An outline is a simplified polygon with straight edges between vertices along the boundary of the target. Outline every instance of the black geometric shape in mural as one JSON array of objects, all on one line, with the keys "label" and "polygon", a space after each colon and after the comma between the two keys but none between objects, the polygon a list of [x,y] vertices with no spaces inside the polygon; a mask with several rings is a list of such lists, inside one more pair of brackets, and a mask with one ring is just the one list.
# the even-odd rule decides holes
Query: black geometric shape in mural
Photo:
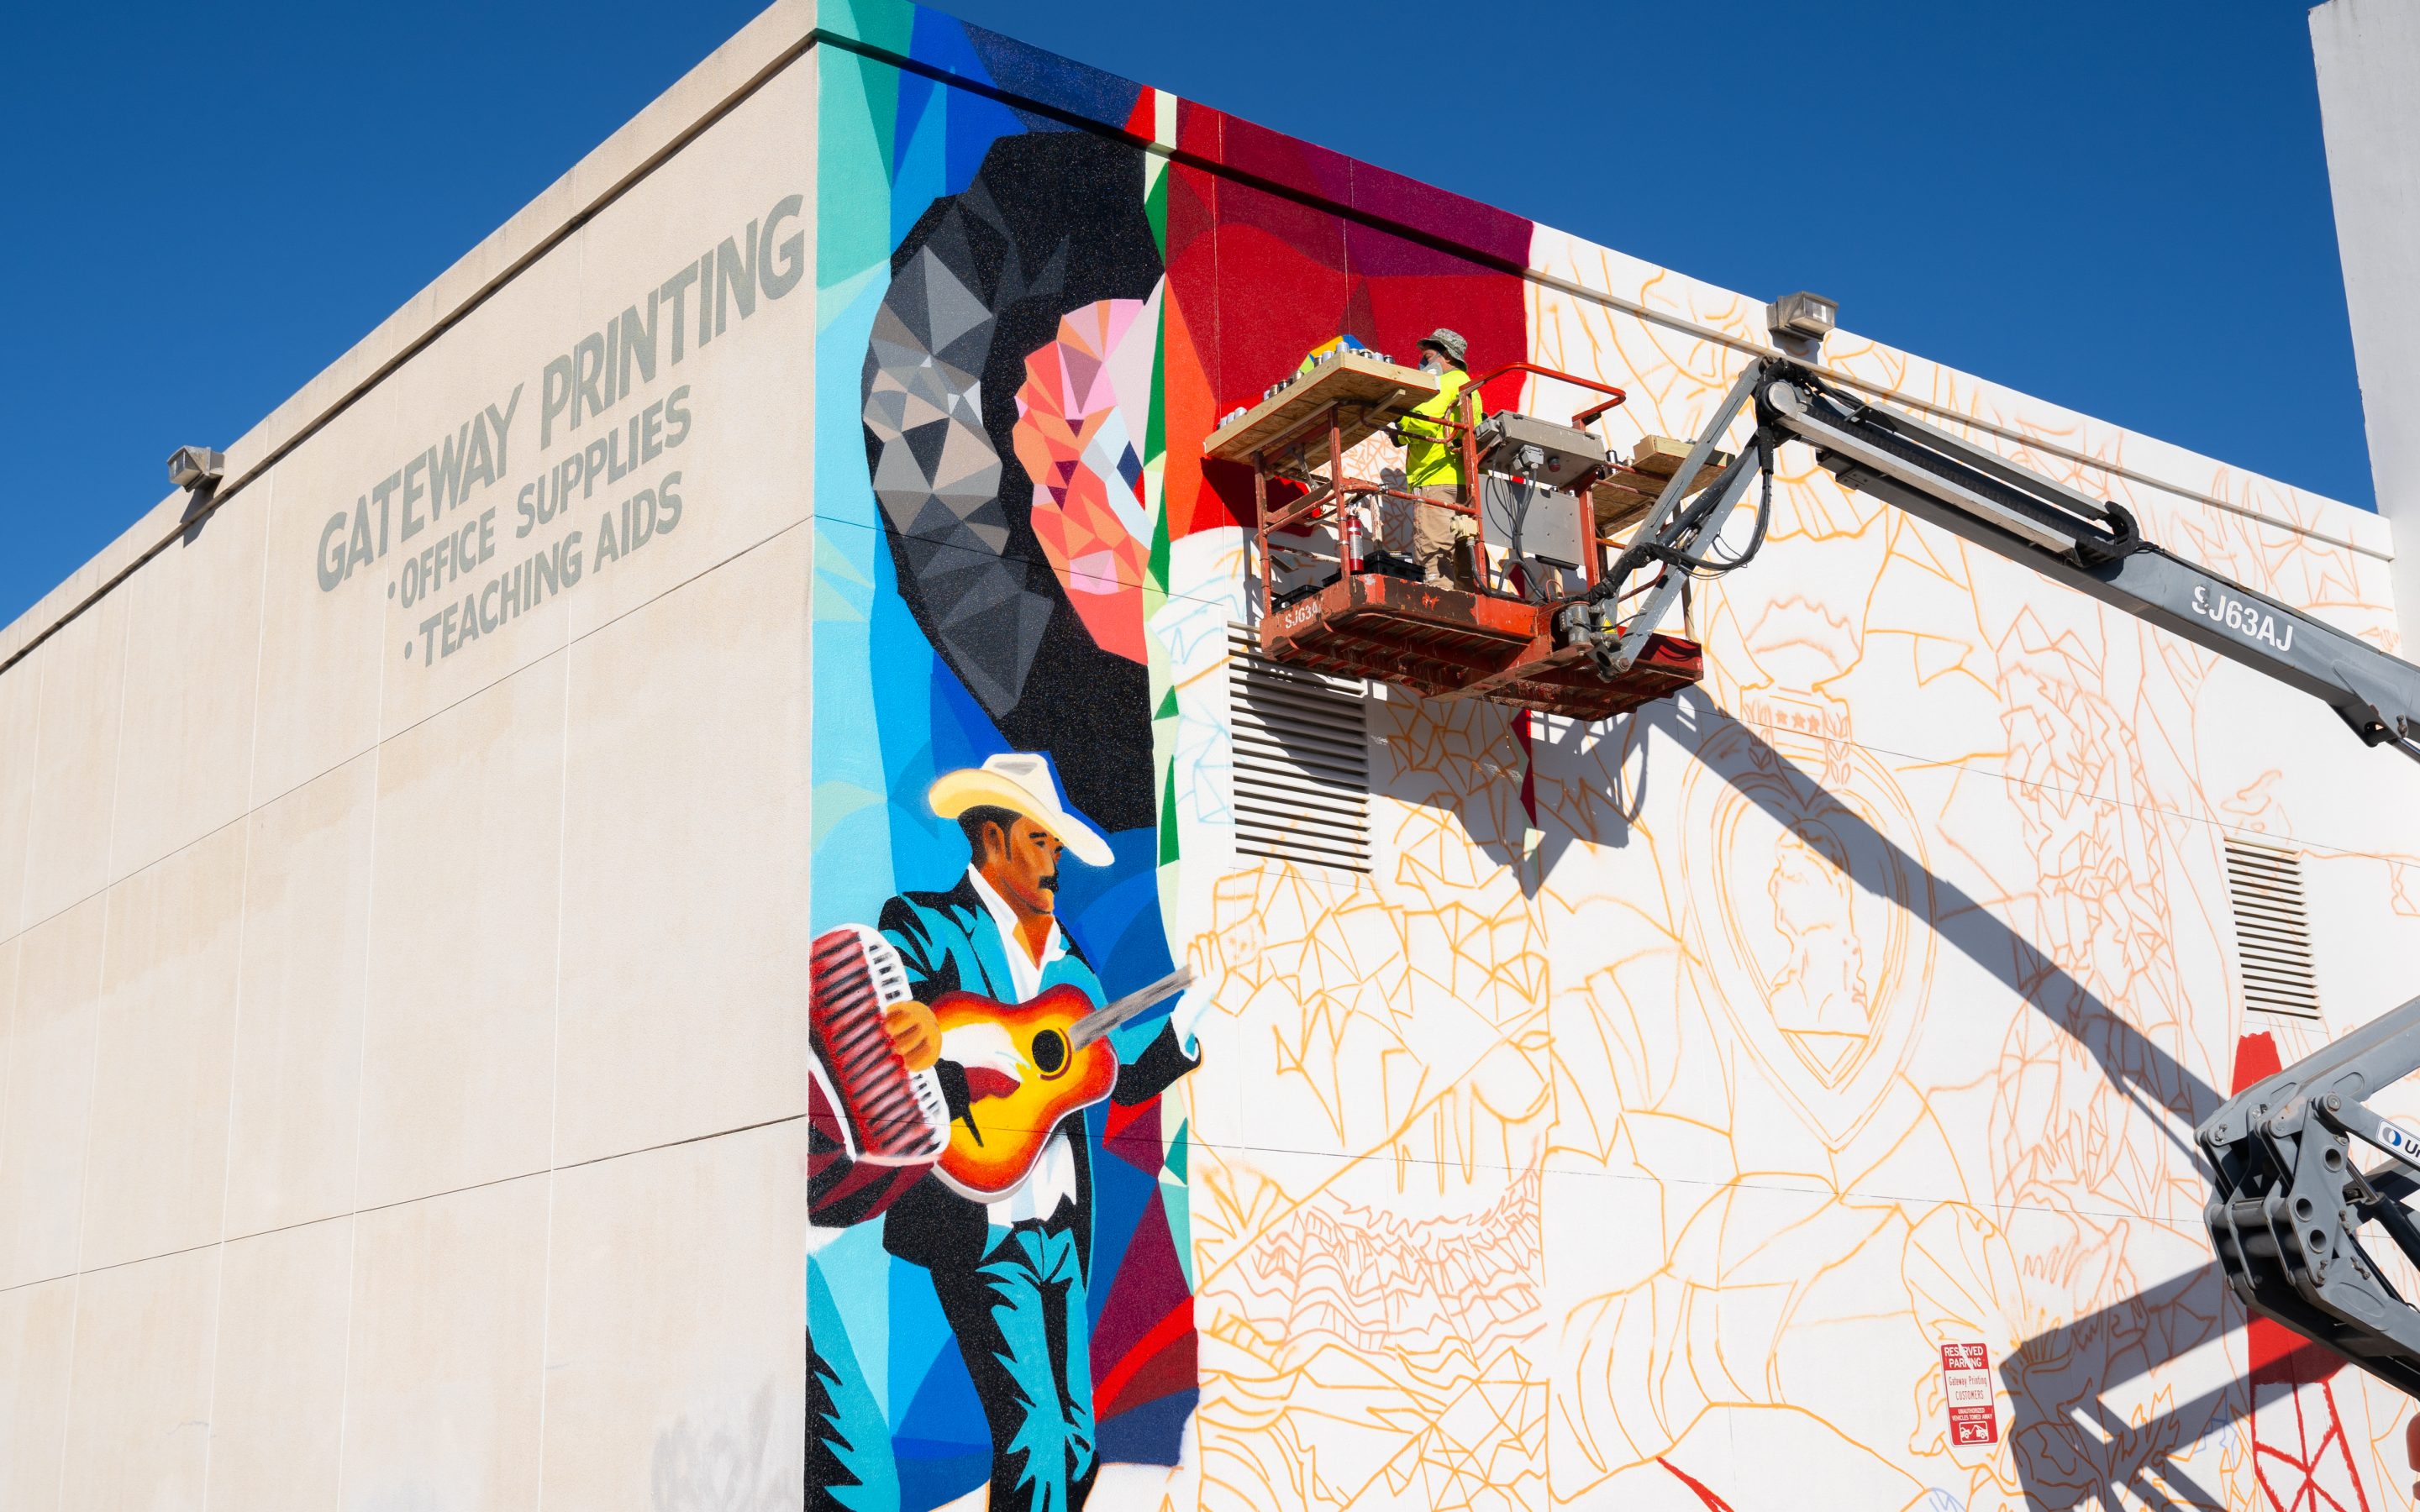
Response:
[{"label": "black geometric shape in mural", "polygon": [[1074,805],[1106,830],[1148,826],[1155,817],[1147,669],[1098,647],[1082,625],[1031,528],[1033,484],[1015,455],[1016,396],[1030,355],[1056,339],[1061,316],[1104,299],[1148,299],[1163,269],[1143,207],[1143,154],[1132,146],[1076,130],[1008,136],[994,143],[967,190],[932,205],[892,255],[892,282],[876,315],[862,372],[862,413],[870,474],[907,606],[939,654],[1016,748],[1049,751]]}]

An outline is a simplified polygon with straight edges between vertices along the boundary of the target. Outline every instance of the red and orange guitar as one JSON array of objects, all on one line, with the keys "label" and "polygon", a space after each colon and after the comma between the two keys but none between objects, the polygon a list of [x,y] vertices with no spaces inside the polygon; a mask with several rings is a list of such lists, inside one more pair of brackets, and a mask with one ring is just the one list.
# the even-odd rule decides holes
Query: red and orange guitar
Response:
[{"label": "red and orange guitar", "polygon": [[1107,1036],[1117,1026],[1190,984],[1190,969],[1182,968],[1096,1011],[1079,987],[1061,983],[1022,1004],[1009,1005],[967,991],[946,994],[929,1006],[944,1037],[960,1028],[973,1029],[982,1060],[965,1061],[970,1102],[966,1116],[950,1122],[948,1145],[938,1157],[938,1173],[950,1187],[976,1201],[1005,1197],[1024,1182],[1063,1118],[1109,1097],[1121,1064]]}]

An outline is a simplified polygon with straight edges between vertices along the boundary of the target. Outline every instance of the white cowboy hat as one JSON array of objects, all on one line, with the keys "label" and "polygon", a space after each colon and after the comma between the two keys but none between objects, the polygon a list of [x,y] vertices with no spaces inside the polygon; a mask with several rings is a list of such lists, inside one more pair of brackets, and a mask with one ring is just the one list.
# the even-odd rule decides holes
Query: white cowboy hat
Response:
[{"label": "white cowboy hat", "polygon": [[1069,810],[1048,757],[1039,752],[1005,752],[989,757],[981,767],[955,770],[940,775],[928,792],[928,804],[938,818],[954,819],[976,807],[994,806],[1009,810],[1046,826],[1079,862],[1097,867],[1111,865],[1113,855],[1108,841],[1091,825]]}]

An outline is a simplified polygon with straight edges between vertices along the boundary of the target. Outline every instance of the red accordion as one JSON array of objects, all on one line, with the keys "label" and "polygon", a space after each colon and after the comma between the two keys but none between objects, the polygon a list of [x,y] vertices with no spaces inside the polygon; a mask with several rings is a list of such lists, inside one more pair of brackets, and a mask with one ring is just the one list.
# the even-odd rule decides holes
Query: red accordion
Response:
[{"label": "red accordion", "polygon": [[892,1043],[883,1021],[886,1009],[912,995],[896,949],[874,930],[850,923],[817,936],[811,950],[810,1028],[814,1056],[809,1073],[821,1079],[839,1118],[844,1139],[853,1160],[877,1165],[902,1165],[933,1161],[947,1145],[949,1116],[939,1080],[931,1071],[910,1072]]}]

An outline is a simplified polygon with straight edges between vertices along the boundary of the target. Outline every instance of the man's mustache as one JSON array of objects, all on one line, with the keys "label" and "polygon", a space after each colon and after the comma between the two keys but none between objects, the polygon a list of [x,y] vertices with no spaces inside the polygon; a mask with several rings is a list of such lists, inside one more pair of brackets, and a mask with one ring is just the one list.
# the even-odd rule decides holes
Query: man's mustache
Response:
[{"label": "man's mustache", "polygon": [[1038,887],[1055,892],[1059,887],[1058,874],[1054,872],[1038,879]]}]

